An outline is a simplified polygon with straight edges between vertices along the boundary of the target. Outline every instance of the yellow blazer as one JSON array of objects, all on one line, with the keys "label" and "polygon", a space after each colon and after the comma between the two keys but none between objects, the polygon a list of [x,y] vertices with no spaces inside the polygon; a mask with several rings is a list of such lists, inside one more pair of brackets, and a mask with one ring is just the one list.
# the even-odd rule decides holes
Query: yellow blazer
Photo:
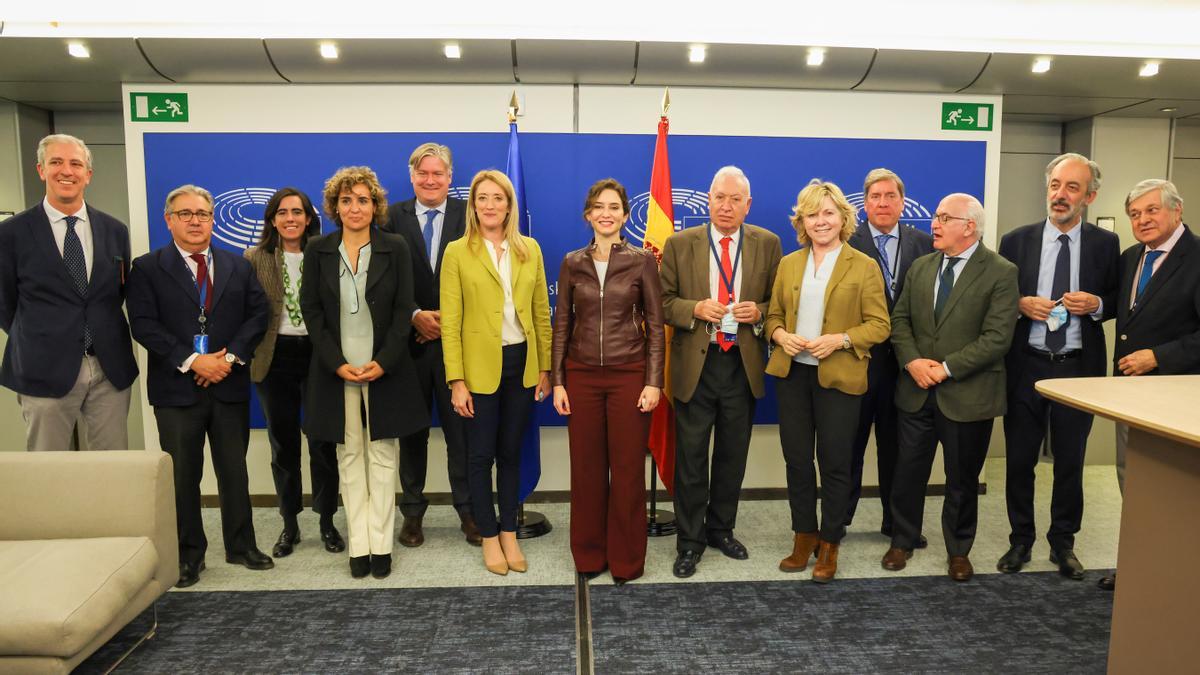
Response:
[{"label": "yellow blazer", "polygon": [[[485,244],[480,239],[471,247],[466,236],[448,243],[441,263],[440,282],[440,303],[443,353],[447,383],[462,379],[472,393],[491,394],[498,390],[502,364],[501,328],[503,319],[504,294],[499,274]],[[511,251],[513,301],[518,319],[525,333],[528,346],[523,382],[525,388],[537,385],[539,371],[551,370],[551,329],[548,290],[540,247],[534,239],[521,236],[530,254],[524,263]]]},{"label": "yellow blazer", "polygon": [[[856,395],[867,392],[867,373],[870,348],[888,338],[890,333],[890,322],[879,265],[871,258],[844,242],[825,291],[822,334],[845,333],[851,338],[851,350],[837,350],[818,363],[818,381],[821,386]],[[782,327],[789,332],[795,332],[800,291],[812,249],[807,247],[783,257],[775,279],[764,331],[769,341],[776,328]],[[787,377],[793,360],[784,350],[775,344],[765,372],[778,377]]]}]

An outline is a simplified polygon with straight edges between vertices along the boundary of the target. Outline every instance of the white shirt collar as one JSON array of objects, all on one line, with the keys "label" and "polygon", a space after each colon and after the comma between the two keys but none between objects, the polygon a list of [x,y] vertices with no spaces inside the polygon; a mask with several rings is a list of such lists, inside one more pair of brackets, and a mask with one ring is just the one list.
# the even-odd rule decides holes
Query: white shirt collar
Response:
[{"label": "white shirt collar", "polygon": [[[972,245],[960,253],[956,256],[945,256],[946,258],[953,257],[957,258],[965,265],[965,264],[979,247],[981,240],[977,239]],[[957,269],[962,269],[961,267]]]},{"label": "white shirt collar", "polygon": [[871,223],[867,220],[867,224],[872,236],[872,240],[876,240],[879,236],[884,235],[894,237],[898,240],[899,236],[898,231],[901,226],[899,222],[893,228],[891,232],[885,233],[878,229]]},{"label": "white shirt collar", "polygon": [[743,230],[743,226],[739,226],[737,230],[731,234],[725,234],[719,231],[714,224],[710,224],[710,234],[714,243],[719,244],[722,238],[727,236],[731,238],[731,245],[736,246]]},{"label": "white shirt collar", "polygon": [[[190,259],[192,253],[185,250],[180,247],[177,242],[172,242],[176,248],[180,255],[186,259]],[[198,253],[208,258],[210,251],[210,247],[206,247],[206,248]]]},{"label": "white shirt collar", "polygon": [[48,197],[43,197],[43,207],[50,222],[56,222],[64,219],[71,215],[73,215],[83,222],[88,222],[87,215],[86,203],[82,203],[78,211],[73,214],[67,214],[58,210],[50,204]]},{"label": "white shirt collar", "polygon": [[1071,229],[1064,233],[1048,219],[1045,222],[1043,232],[1043,243],[1049,243],[1057,240],[1062,234],[1066,234],[1073,245],[1078,245],[1081,235],[1083,221],[1080,219]]},{"label": "white shirt collar", "polygon": [[1167,241],[1157,248],[1152,248],[1148,246],[1145,246],[1145,251],[1160,251],[1168,253],[1172,250],[1175,245],[1181,238],[1185,228],[1182,222],[1176,227],[1175,232],[1169,237]]},{"label": "white shirt collar", "polygon": [[443,215],[445,215],[446,211],[447,200],[443,200],[440,204],[434,207],[425,206],[419,199],[415,201],[415,211],[418,216],[424,216],[429,210],[437,210]]}]

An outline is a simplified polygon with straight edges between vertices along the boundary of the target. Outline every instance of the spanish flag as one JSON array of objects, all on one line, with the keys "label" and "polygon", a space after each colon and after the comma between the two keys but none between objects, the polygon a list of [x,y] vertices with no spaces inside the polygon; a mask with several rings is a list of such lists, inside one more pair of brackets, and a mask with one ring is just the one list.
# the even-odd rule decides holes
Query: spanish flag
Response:
[{"label": "spanish flag", "polygon": [[[674,226],[671,183],[667,147],[669,122],[665,113],[660,119],[652,167],[650,198],[644,243],[645,248],[652,250],[661,263],[662,252],[667,238],[673,234]],[[668,492],[673,494],[673,478],[675,459],[675,436],[674,415],[670,384],[670,352],[667,348],[664,372],[664,389],[662,403],[653,411],[648,447],[657,465],[660,478]],[[665,325],[665,341],[668,346],[672,340],[673,327]]]}]

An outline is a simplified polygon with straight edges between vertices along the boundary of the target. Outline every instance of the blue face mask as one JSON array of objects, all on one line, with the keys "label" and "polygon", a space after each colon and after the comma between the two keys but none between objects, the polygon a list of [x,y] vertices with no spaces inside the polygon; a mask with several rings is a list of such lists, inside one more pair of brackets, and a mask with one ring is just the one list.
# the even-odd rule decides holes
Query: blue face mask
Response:
[{"label": "blue face mask", "polygon": [[1054,306],[1049,315],[1046,321],[1047,329],[1052,332],[1056,331],[1068,323],[1068,313],[1064,305],[1060,303]]}]

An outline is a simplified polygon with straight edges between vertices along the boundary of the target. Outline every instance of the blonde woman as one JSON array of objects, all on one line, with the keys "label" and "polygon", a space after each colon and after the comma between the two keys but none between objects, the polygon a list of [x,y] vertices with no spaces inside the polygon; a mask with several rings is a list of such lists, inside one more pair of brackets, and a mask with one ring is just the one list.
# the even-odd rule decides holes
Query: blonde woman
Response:
[{"label": "blonde woman", "polygon": [[[544,399],[550,392],[551,344],[550,310],[543,260],[537,241],[518,233],[518,208],[512,184],[503,173],[493,170],[477,172],[470,185],[465,236],[447,245],[442,264],[440,296],[444,361],[453,411],[465,420],[471,505],[482,540],[485,568],[498,575],[527,570],[527,563],[516,539],[521,441],[534,402]],[[496,466],[499,519],[493,506],[492,464]]]},{"label": "blonde woman", "polygon": [[[889,337],[890,325],[882,278],[875,260],[845,244],[855,229],[855,211],[835,184],[814,179],[799,193],[792,218],[802,249],[782,258],[775,280],[764,330],[775,346],[765,371],[777,378],[781,446],[784,455],[794,541],[793,552],[778,565],[785,573],[805,570],[810,555],[818,554],[812,575],[813,582],[830,582],[836,574],[839,544],[845,533],[845,520],[851,488],[850,470],[862,394],[867,390],[867,368],[871,347]],[[813,446],[821,477],[821,526],[817,525],[817,486]]]},{"label": "blonde woman", "polygon": [[343,502],[347,517],[351,576],[385,578],[391,572],[397,474],[398,438],[429,425],[428,410],[409,394],[417,387],[416,373],[406,344],[411,329],[409,308],[413,301],[411,257],[402,237],[377,230],[387,213],[386,193],[372,170],[366,167],[343,167],[325,183],[324,207],[339,229],[309,242],[305,250],[301,304],[314,352],[309,378],[309,399],[313,413],[306,417],[308,438],[336,443]]}]

